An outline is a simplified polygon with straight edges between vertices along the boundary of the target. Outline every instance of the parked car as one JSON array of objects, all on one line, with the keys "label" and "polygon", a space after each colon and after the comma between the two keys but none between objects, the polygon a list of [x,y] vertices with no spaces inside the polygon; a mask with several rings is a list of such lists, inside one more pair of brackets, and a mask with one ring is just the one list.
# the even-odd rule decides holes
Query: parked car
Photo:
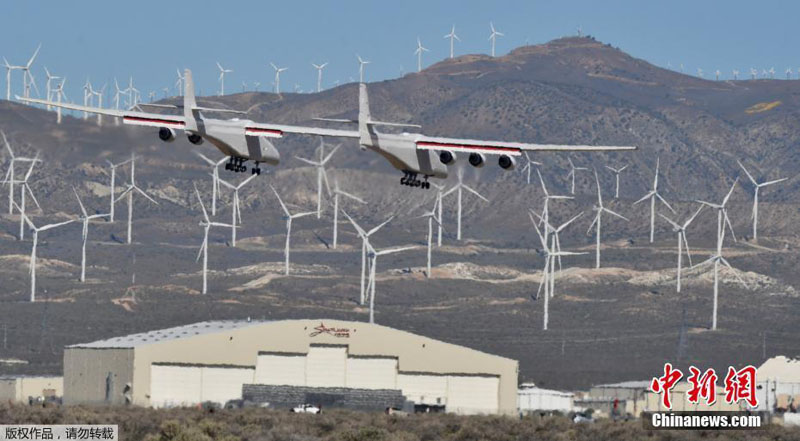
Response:
[{"label": "parked car", "polygon": [[295,413],[302,413],[317,414],[321,413],[321,406],[318,406],[310,404],[300,404],[289,411]]}]

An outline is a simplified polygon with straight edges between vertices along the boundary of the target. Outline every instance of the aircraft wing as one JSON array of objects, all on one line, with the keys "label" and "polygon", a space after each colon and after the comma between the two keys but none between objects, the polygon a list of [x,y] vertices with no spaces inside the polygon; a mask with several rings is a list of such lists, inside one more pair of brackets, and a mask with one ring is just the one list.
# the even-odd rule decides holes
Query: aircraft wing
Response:
[{"label": "aircraft wing", "polygon": [[105,115],[122,118],[124,123],[134,125],[160,127],[167,127],[175,129],[183,129],[185,126],[185,119],[183,115],[177,115],[118,110],[84,106],[66,103],[59,103],[46,100],[21,97],[17,96],[16,99],[23,102],[58,107],[71,110]]},{"label": "aircraft wing", "polygon": [[359,138],[359,133],[354,130],[344,130],[302,126],[282,125],[277,124],[251,123],[246,126],[245,130],[247,135],[280,138],[286,133],[293,134],[301,134],[334,137],[355,138]]},{"label": "aircraft wing", "polygon": [[519,156],[524,151],[609,151],[634,150],[638,148],[634,146],[597,146],[575,145],[537,144],[497,141],[491,141],[436,137],[420,135],[416,139],[416,145],[418,149],[460,151],[471,153],[496,154],[503,154],[511,156]]}]

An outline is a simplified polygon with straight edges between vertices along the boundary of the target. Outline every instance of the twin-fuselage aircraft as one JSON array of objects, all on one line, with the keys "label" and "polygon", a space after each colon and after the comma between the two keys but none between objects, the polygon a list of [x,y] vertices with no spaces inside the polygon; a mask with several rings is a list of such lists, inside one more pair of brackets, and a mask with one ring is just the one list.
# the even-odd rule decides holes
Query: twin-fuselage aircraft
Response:
[{"label": "twin-fuselage aircraft", "polygon": [[225,169],[237,172],[247,172],[246,162],[252,160],[255,164],[252,168],[252,174],[261,174],[260,164],[279,165],[280,154],[268,138],[281,138],[287,134],[296,134],[357,139],[362,150],[372,150],[383,156],[397,169],[405,173],[400,184],[429,189],[428,177],[447,179],[449,166],[455,163],[458,155],[464,155],[473,167],[485,166],[488,157],[495,156],[500,167],[507,170],[514,169],[521,152],[534,151],[606,151],[635,150],[635,146],[595,146],[536,144],[437,137],[432,137],[417,133],[382,133],[376,129],[381,126],[394,127],[420,127],[416,125],[376,121],[371,116],[366,83],[359,84],[359,109],[358,120],[349,120],[317,118],[322,121],[357,124],[358,130],[345,130],[316,127],[259,123],[244,118],[218,119],[206,117],[204,113],[231,113],[241,115],[246,112],[202,107],[197,105],[191,71],[186,68],[183,106],[143,104],[139,105],[183,110],[183,115],[152,113],[133,110],[119,110],[98,108],[29,98],[17,97],[19,101],[117,117],[125,124],[156,127],[161,141],[174,142],[179,131],[185,132],[189,142],[196,145],[208,141],[230,158]]}]

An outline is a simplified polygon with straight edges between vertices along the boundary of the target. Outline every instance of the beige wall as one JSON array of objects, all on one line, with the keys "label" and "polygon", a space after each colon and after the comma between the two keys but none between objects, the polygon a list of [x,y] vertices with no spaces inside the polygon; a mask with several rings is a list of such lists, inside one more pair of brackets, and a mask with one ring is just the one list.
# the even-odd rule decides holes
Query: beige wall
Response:
[{"label": "beige wall", "polygon": [[[347,345],[349,356],[385,356],[398,358],[399,372],[426,372],[440,374],[476,374],[499,376],[499,413],[510,414],[516,413],[518,361],[481,352],[382,326],[359,322],[314,319],[316,320],[290,320],[259,323],[234,329],[148,344],[137,347],[133,371],[121,369],[120,363],[134,363],[130,350],[68,349],[65,353],[65,375],[69,366],[83,366],[87,375],[97,380],[71,379],[67,387],[67,394],[79,385],[91,390],[72,397],[84,397],[93,401],[104,396],[105,376],[111,365],[119,370],[118,377],[133,376],[133,403],[145,406],[149,405],[150,365],[155,362],[170,363],[220,364],[256,367],[258,351],[308,354],[310,345]],[[347,328],[349,337],[339,337],[325,333],[312,335],[322,322],[328,328]],[[83,357],[87,360],[72,360]]]},{"label": "beige wall", "polygon": [[27,402],[29,397],[44,397],[46,391],[54,396],[59,397],[63,397],[63,377],[49,376],[20,376],[18,377],[0,379],[0,401],[7,402]]},{"label": "beige wall", "polygon": [[[125,404],[124,390],[126,384],[130,383],[135,388],[131,392],[135,395],[137,385],[133,383],[134,365],[134,351],[130,349],[67,348],[64,353],[64,404],[106,404],[106,380],[111,372],[112,384],[111,404]],[[149,373],[149,364],[146,369]]]}]

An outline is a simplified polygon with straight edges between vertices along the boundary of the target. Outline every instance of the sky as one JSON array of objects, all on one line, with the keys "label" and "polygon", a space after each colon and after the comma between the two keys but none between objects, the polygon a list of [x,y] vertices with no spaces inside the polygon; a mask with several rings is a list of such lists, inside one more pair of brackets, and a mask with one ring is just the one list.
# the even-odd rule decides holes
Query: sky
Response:
[{"label": "sky", "polygon": [[[15,65],[26,63],[39,43],[43,46],[32,70],[40,89],[44,90],[44,67],[67,80],[65,90],[70,101],[83,101],[81,88],[88,77],[97,89],[107,82],[112,90],[114,77],[122,84],[131,76],[143,95],[156,90],[160,99],[166,86],[175,96],[176,69],[192,68],[199,92],[207,96],[219,92],[217,61],[234,72],[225,75],[225,93],[241,92],[243,80],[250,91],[258,80],[261,90],[272,90],[274,74],[269,62],[289,69],[281,75],[281,91],[312,91],[316,86],[316,71],[310,64],[328,62],[323,74],[323,88],[359,79],[356,54],[372,62],[366,66],[366,80],[370,82],[394,78],[416,70],[416,38],[430,51],[423,54],[423,67],[449,56],[449,42],[443,37],[454,24],[461,42],[456,42],[455,54],[490,53],[489,22],[505,35],[497,40],[498,56],[524,44],[538,44],[581,31],[654,64],[696,74],[700,67],[708,78],[718,68],[727,79],[736,68],[745,76],[752,66],[760,70],[775,67],[777,78],[785,78],[786,68],[793,68],[793,78],[798,78],[800,34],[793,25],[800,14],[800,1],[650,1],[634,0],[492,1],[296,1],[292,2],[140,0],[136,2],[7,0],[0,4],[3,18],[0,28],[0,55]],[[12,93],[21,94],[22,74],[13,72]],[[5,92],[5,74],[0,79]]]}]

